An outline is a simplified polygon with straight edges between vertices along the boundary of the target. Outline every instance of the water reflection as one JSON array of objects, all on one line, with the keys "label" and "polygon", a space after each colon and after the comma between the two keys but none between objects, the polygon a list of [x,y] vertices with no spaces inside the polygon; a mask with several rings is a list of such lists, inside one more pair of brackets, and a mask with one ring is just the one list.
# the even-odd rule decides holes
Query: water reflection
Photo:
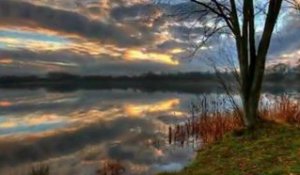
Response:
[{"label": "water reflection", "polygon": [[[155,93],[146,93],[134,90],[110,90],[80,91],[65,93],[48,92],[42,89],[33,91],[27,90],[0,90],[0,174],[7,174],[22,175],[34,164],[45,163],[50,166],[51,174],[60,175],[95,175],[105,160],[118,160],[126,167],[126,174],[152,174],[159,171],[178,170],[193,158],[195,148],[191,147],[182,148],[166,144],[169,124],[185,121],[192,101],[197,101],[198,96],[189,94],[153,92]],[[210,94],[210,100],[219,96],[215,94]]]},{"label": "water reflection", "polygon": [[12,106],[12,103],[8,101],[0,101],[0,107],[7,107]]},{"label": "water reflection", "polygon": [[165,142],[167,127],[170,123],[186,119],[187,106],[192,95],[172,93],[144,93],[137,91],[80,91],[69,93],[49,93],[43,90],[33,91],[12,91],[6,90],[0,96],[0,150],[0,174],[21,174],[33,164],[42,162],[50,165],[52,174],[94,174],[105,159],[120,160],[127,168],[127,174],[151,174],[158,171],[180,169],[190,160],[194,152],[194,148],[170,148]]},{"label": "water reflection", "polygon": [[124,111],[126,115],[131,116],[137,116],[135,117],[141,116],[139,117],[143,116],[148,113],[165,112],[169,112],[173,110],[174,108],[180,104],[180,99],[169,99],[167,100],[161,101],[156,103],[148,104],[126,104],[124,107]]}]

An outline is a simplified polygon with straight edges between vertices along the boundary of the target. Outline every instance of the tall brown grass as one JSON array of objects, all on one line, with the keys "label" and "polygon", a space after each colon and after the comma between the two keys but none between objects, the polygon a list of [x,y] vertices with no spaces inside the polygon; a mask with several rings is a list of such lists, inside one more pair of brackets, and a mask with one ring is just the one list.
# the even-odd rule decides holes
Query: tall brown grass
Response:
[{"label": "tall brown grass", "polygon": [[[203,144],[207,144],[215,141],[220,139],[227,133],[234,130],[239,130],[244,127],[241,114],[242,115],[241,111],[237,108],[232,108],[232,110],[225,110],[219,108],[225,108],[225,105],[216,105],[215,101],[209,103],[206,97],[200,101],[200,111],[196,116],[194,110],[190,119],[183,123],[172,126],[169,127],[169,144],[178,143],[182,146],[196,140],[200,140]],[[287,123],[295,125],[300,125],[300,105],[299,101],[297,101],[285,95],[272,99],[267,99],[273,103],[261,104],[259,114],[261,120],[265,121],[269,121],[279,123]],[[220,99],[223,101],[225,99]]]},{"label": "tall brown grass", "polygon": [[29,175],[48,175],[50,174],[50,170],[49,166],[45,165],[38,165],[40,166],[32,167],[31,170],[28,174]]},{"label": "tall brown grass", "polygon": [[121,162],[114,160],[105,160],[102,165],[102,168],[96,172],[97,174],[98,175],[119,175],[124,174],[126,170],[125,168],[126,167],[122,165]]},{"label": "tall brown grass", "polygon": [[[122,165],[121,162],[114,160],[104,160],[102,164],[101,169],[96,171],[96,175],[120,175],[124,174],[126,170],[125,166]],[[28,174],[29,175],[50,175],[50,169],[48,165],[46,165],[40,164],[40,165],[32,167]]]},{"label": "tall brown grass", "polygon": [[170,125],[169,130],[169,143],[179,143],[182,147],[189,142],[193,142],[200,139],[204,143],[210,143],[214,141],[218,140],[223,137],[224,134],[235,129],[238,129],[243,127],[242,121],[237,112],[229,112],[223,113],[218,112],[214,113],[210,113],[209,115],[202,115],[194,119],[189,119],[183,124],[177,124],[173,129]]},{"label": "tall brown grass", "polygon": [[268,121],[272,121],[278,123],[288,123],[294,125],[300,125],[300,101],[298,100],[293,99],[286,95],[281,95],[283,96],[278,97],[275,99],[273,104],[271,104],[263,106],[260,110],[260,116],[264,119]]}]

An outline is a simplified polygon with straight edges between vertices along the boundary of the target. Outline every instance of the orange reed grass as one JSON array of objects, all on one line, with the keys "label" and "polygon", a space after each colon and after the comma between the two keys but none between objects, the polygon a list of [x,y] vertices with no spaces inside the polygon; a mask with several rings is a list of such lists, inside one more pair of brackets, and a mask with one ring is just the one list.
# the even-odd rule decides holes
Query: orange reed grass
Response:
[{"label": "orange reed grass", "polygon": [[[178,143],[182,146],[191,142],[195,143],[195,140],[200,140],[204,144],[211,143],[220,139],[227,133],[235,130],[239,130],[244,127],[240,111],[236,108],[230,111],[222,110],[218,108],[225,106],[215,105],[216,103],[207,104],[208,99],[203,98],[205,99],[201,101],[200,112],[195,118],[193,111],[192,113],[192,117],[182,124],[178,124],[172,127],[171,125],[169,128],[169,144]],[[272,99],[268,99],[273,102],[261,106],[259,112],[260,119],[264,121],[269,121],[279,123],[287,123],[295,125],[300,125],[300,102],[289,97],[285,95]],[[207,109],[209,105],[214,105],[210,110]]]}]

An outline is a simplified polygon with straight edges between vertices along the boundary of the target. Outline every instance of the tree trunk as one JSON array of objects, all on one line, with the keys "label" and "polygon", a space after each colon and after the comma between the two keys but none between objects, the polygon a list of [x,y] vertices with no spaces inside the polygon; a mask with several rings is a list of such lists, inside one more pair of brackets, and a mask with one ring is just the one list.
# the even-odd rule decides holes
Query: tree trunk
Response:
[{"label": "tree trunk", "polygon": [[[259,120],[259,104],[262,86],[264,75],[265,68],[265,64],[259,64],[259,62],[255,65],[256,73],[257,74],[251,74],[241,75],[242,81],[241,95],[243,108],[243,116],[244,124],[245,124],[247,128],[254,128],[257,123]],[[265,60],[266,56],[264,57],[257,57],[257,59],[261,60]],[[243,74],[243,72],[240,73]]]},{"label": "tree trunk", "polygon": [[265,69],[266,59],[275,25],[278,18],[282,3],[283,0],[271,0],[269,4],[267,16],[262,36],[256,52],[255,39],[255,26],[254,19],[255,21],[253,0],[244,0],[244,7],[243,11],[244,13],[243,26],[242,34],[236,35],[237,47],[238,54],[240,66],[240,76],[242,81],[241,94],[242,99],[243,103],[243,107],[244,115],[243,114],[244,123],[247,128],[254,128],[259,120],[259,114],[258,108],[259,104],[262,85]]},{"label": "tree trunk", "polygon": [[[255,94],[248,92],[248,94],[242,94],[243,108],[244,114],[243,120],[244,118],[244,124],[245,124],[247,128],[251,128],[255,127],[256,123],[257,123],[259,118],[258,117],[258,106],[260,98],[260,91],[257,91],[253,93]],[[250,98],[245,98],[247,96]]]},{"label": "tree trunk", "polygon": [[204,15],[204,16],[210,13],[215,14],[217,18],[223,19],[223,21],[231,31],[235,37],[236,43],[237,54],[239,65],[239,70],[241,86],[241,95],[243,107],[243,120],[246,127],[251,128],[255,127],[258,121],[258,109],[261,91],[265,68],[266,59],[275,25],[279,16],[283,0],[269,0],[267,13],[262,34],[260,37],[255,36],[257,35],[255,23],[256,19],[255,10],[255,0],[243,0],[243,9],[237,9],[236,3],[241,1],[233,0],[229,0],[230,7],[225,6],[228,3],[223,3],[216,0],[207,1],[195,0],[190,0],[200,5],[204,8],[204,12],[210,12]]}]

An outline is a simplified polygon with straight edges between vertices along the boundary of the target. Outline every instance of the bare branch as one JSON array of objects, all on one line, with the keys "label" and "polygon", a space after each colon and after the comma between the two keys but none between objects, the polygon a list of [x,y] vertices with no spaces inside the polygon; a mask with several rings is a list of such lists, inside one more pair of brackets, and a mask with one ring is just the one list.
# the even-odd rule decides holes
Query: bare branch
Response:
[{"label": "bare branch", "polygon": [[198,4],[202,6],[208,10],[212,13],[222,18],[227,25],[231,30],[231,31],[235,31],[234,30],[233,26],[230,20],[230,16],[227,15],[226,12],[229,14],[231,12],[229,8],[224,5],[220,3],[215,0],[210,0],[213,2],[211,3],[207,3],[196,0],[192,0],[190,1]]},{"label": "bare branch", "polygon": [[299,11],[300,13],[300,1],[298,0],[285,0],[285,3],[286,1],[289,5],[290,3],[290,7],[295,9]]}]

